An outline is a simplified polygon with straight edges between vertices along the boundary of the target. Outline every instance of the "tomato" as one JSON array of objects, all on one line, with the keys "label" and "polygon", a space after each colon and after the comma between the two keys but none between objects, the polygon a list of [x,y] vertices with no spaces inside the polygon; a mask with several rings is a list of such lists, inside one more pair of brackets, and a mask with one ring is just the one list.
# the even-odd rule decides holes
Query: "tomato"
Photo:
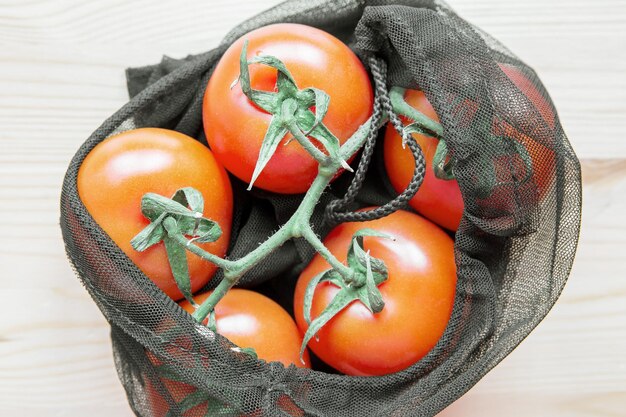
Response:
[{"label": "tomato", "polygon": [[[360,301],[354,301],[329,321],[318,333],[319,340],[311,339],[308,347],[325,362],[334,368],[348,375],[371,376],[388,374],[402,370],[417,362],[433,348],[444,332],[452,311],[455,296],[456,272],[453,241],[444,231],[431,222],[418,215],[404,211],[398,211],[384,218],[360,223],[343,223],[332,230],[324,240],[325,244],[338,260],[345,263],[349,246],[354,233],[361,228],[371,228],[393,236],[395,240],[376,237],[364,237],[364,247],[373,257],[383,260],[388,270],[388,279],[379,286],[385,305],[384,309],[378,314],[372,314]],[[303,315],[303,301],[306,288],[311,279],[330,266],[318,253],[301,274],[297,283],[294,299],[296,321],[303,334],[308,327]],[[322,312],[339,290],[337,286],[327,281],[317,285],[314,293],[311,314],[313,320]]]},{"label": "tomato", "polygon": [[[148,416],[155,417],[165,417],[169,415],[169,405],[165,397],[161,395],[154,383],[148,379],[146,382],[145,390],[148,404],[152,413]],[[196,388],[182,382],[175,381],[165,378],[160,378],[163,385],[171,395],[173,401],[179,403],[184,400],[187,396],[195,392]],[[195,406],[182,413],[182,417],[205,417],[209,405],[205,402]]]},{"label": "tomato", "polygon": [[[236,345],[245,348],[253,348],[260,359],[281,362],[286,366],[293,364],[299,367],[311,367],[307,352],[303,357],[304,363],[300,362],[299,353],[302,340],[297,327],[290,315],[279,305],[268,297],[253,291],[242,289],[231,289],[226,294],[217,304],[215,309],[217,332],[228,339]],[[195,301],[200,304],[209,296],[210,291],[194,296]],[[191,314],[195,310],[187,300],[179,302],[181,306]]]},{"label": "tomato", "polygon": [[[216,66],[206,89],[203,105],[203,119],[206,136],[210,147],[229,172],[249,183],[258,158],[262,142],[272,116],[251,102],[243,93],[240,84],[230,87],[240,73],[239,60],[244,40],[249,40],[248,57],[260,54],[272,55],[282,60],[300,88],[315,87],[324,91],[330,96],[329,109],[322,122],[344,143],[372,113],[373,94],[368,74],[356,55],[342,42],[328,33],[312,27],[296,24],[273,24],[250,32],[231,45]],[[302,147],[296,140],[284,145],[291,134],[287,134],[255,183],[257,187],[274,192],[291,194],[305,192],[316,176],[318,164]],[[251,88],[273,92],[278,74],[275,69],[259,64],[252,64],[250,68]]]},{"label": "tomato", "polygon": [[528,98],[530,102],[539,113],[545,122],[553,129],[555,125],[555,115],[552,107],[546,99],[526,75],[518,68],[509,64],[504,64],[500,63],[499,67],[512,83]]},{"label": "tomato", "polygon": [[[503,134],[514,138],[522,144],[528,152],[532,163],[532,180],[537,187],[538,198],[543,198],[551,185],[555,174],[555,152],[547,146],[554,141],[554,130],[556,118],[553,108],[530,80],[516,67],[506,64],[499,64],[500,68],[512,82],[528,99],[534,109],[524,109],[525,103],[521,103],[520,107],[523,111],[525,120],[512,120],[520,125],[537,125],[544,124],[548,127],[547,131],[539,129],[535,130],[526,129],[528,134],[523,133],[517,128],[506,122],[500,122],[495,129],[496,133]],[[533,114],[538,113],[539,119]]]},{"label": "tomato", "polygon": [[[299,354],[302,338],[293,319],[280,305],[264,295],[246,289],[230,289],[215,307],[217,332],[239,347],[253,348],[260,359],[280,362],[286,366],[293,364],[298,367],[310,368],[310,360],[307,350],[303,357],[304,363],[300,361]],[[154,417],[162,417],[166,415],[169,407],[164,397],[149,380],[146,386],[146,395]],[[161,377],[161,381],[169,392],[175,402],[179,403],[187,397],[198,389],[185,383]],[[207,402],[203,402],[183,413],[185,417],[201,417],[207,414]],[[288,397],[279,397],[277,406],[291,410],[298,410]],[[200,305],[212,292],[206,292],[194,296],[194,300]],[[191,314],[195,308],[185,299],[178,304]],[[162,363],[156,356],[147,351],[148,359],[157,366]],[[183,337],[176,340],[177,346],[187,346],[190,342]],[[173,349],[171,353],[174,357],[181,353],[186,360],[185,352]],[[236,413],[224,411],[225,415],[236,415]]]},{"label": "tomato", "polygon": [[[156,384],[149,378],[145,378],[145,390],[146,402],[151,412],[148,416],[155,417],[163,417],[170,416],[170,407],[165,393],[160,392]],[[249,416],[236,413],[230,407],[222,405],[215,399],[209,399],[205,397],[194,406],[189,408],[182,412],[182,417],[205,417],[209,409],[209,401],[213,411],[222,411],[221,415],[229,417],[249,417]],[[187,397],[195,393],[198,389],[193,386],[180,381],[176,381],[165,377],[160,377],[160,382],[169,394],[171,400],[183,407]],[[156,367],[163,365],[162,361],[149,351],[146,350],[146,354],[150,362]]]},{"label": "tomato", "polygon": [[[437,139],[419,134],[412,134],[413,138],[422,148],[426,164],[426,169],[423,182],[415,196],[408,202],[411,207],[432,221],[449,230],[454,230],[458,228],[463,211],[464,205],[461,193],[458,184],[455,180],[445,180],[437,178],[433,170],[433,159],[438,143]],[[389,124],[386,129],[384,141],[384,160],[386,171],[392,186],[399,194],[407,187],[413,175],[415,161],[412,153],[408,147],[403,148],[401,136],[397,133],[393,126]],[[407,103],[435,121],[439,122],[437,115],[422,91],[414,90],[406,90],[405,99]],[[407,118],[402,117],[403,121],[408,124]]]},{"label": "tomato", "polygon": [[[141,199],[144,194],[150,192],[170,197],[180,188],[192,187],[200,191],[204,198],[204,216],[218,222],[223,232],[216,242],[199,244],[205,250],[220,256],[224,255],[229,244],[233,205],[232,192],[227,174],[208,148],[192,138],[174,131],[152,128],[144,128],[124,132],[106,139],[96,146],[85,158],[79,170],[77,184],[79,196],[92,217],[120,248],[158,287],[175,300],[183,298],[173,278],[164,246],[162,242],[142,252],[135,251],[130,244],[131,239],[149,224],[149,220],[144,217],[141,211]],[[216,266],[189,252],[187,257],[192,291],[197,291],[207,283],[216,270]]]},{"label": "tomato", "polygon": [[[413,137],[422,148],[426,163],[426,171],[423,183],[417,193],[409,202],[410,206],[423,215],[441,226],[453,231],[457,229],[463,213],[464,204],[457,180],[443,180],[436,177],[432,167],[432,162],[438,142],[435,138],[413,133]],[[527,151],[530,158],[533,171],[531,178],[537,189],[536,198],[542,198],[547,193],[554,175],[554,152],[543,144],[504,121],[494,121],[494,134],[512,137],[521,143]],[[525,103],[518,103],[516,115],[506,115],[514,119],[515,125],[534,124],[533,116],[535,109],[550,128],[554,128],[555,118],[552,107],[529,79],[517,68],[507,64],[499,64],[500,68],[517,89],[528,98],[534,109],[524,108]],[[392,186],[399,193],[403,191],[409,183],[415,166],[414,159],[410,150],[402,147],[402,139],[391,125],[387,125],[384,143],[384,159],[386,171]],[[408,89],[405,94],[406,102],[435,121],[439,121],[436,113],[422,91]],[[507,192],[497,191],[486,201],[477,202],[484,208],[494,209],[504,212],[513,212],[517,209],[513,206],[515,202]],[[495,161],[498,179],[502,183],[512,181],[510,169],[515,164],[509,159],[499,161]],[[471,103],[466,103],[467,110],[471,110]],[[495,88],[507,88],[501,85]],[[509,94],[516,94],[510,90]]]},{"label": "tomato", "polygon": [[[209,413],[209,405],[207,401],[203,402],[181,413],[183,417],[204,417],[217,415],[225,417],[264,417],[262,410],[258,409],[252,412],[243,414],[238,413],[227,406],[220,405],[217,401],[213,399],[211,405],[211,413]],[[147,403],[151,412],[150,417],[166,417],[172,415],[167,413],[170,408],[166,399],[158,390],[155,384],[151,380],[146,380],[146,391]],[[196,388],[182,382],[175,381],[165,378],[160,378],[165,388],[170,394],[172,400],[179,404],[188,396],[196,392]],[[276,407],[282,411],[285,416],[303,417],[304,413],[293,401],[290,397],[284,394],[280,394],[276,401]],[[157,363],[151,356],[151,361],[156,364]]]},{"label": "tomato", "polygon": [[[204,417],[217,415],[225,417],[264,417],[262,410],[258,409],[252,412],[243,414],[238,413],[227,406],[219,404],[214,398],[211,404],[211,414],[209,414],[209,402],[205,401],[181,413],[183,417]],[[155,384],[151,380],[146,380],[145,394],[151,411],[150,417],[167,417],[170,407],[166,399],[158,390]],[[165,378],[160,378],[165,388],[170,394],[172,400],[179,404],[188,396],[197,391],[195,387],[181,382],[175,381]],[[276,407],[282,411],[285,416],[303,417],[304,413],[293,401],[290,397],[284,394],[280,394],[276,401]],[[150,358],[155,363],[159,363]]]}]

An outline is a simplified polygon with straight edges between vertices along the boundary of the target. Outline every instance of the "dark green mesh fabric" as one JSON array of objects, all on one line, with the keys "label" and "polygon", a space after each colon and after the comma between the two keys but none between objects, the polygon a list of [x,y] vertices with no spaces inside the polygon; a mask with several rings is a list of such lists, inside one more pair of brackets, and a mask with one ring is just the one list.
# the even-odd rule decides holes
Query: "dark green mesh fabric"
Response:
[{"label": "dark green mesh fabric", "polygon": [[[534,72],[495,40],[456,15],[443,1],[427,1],[290,0],[237,26],[214,51],[180,60],[165,58],[159,65],[127,70],[131,100],[97,129],[78,150],[68,169],[61,197],[61,224],[68,255],[78,275],[111,325],[116,366],[134,412],[145,417],[184,415],[180,399],[196,390],[199,404],[184,416],[328,416],[341,417],[433,416],[464,393],[520,343],[548,312],[566,283],[578,240],[581,204],[580,166],[558,121],[551,100]],[[305,370],[260,361],[232,350],[229,341],[200,325],[155,287],[94,222],[78,197],[76,182],[78,169],[87,153],[104,138],[121,131],[146,126],[172,128],[202,140],[201,101],[211,69],[231,42],[253,29],[273,22],[297,22],[322,28],[341,38],[362,56],[375,53],[389,64],[389,84],[421,88],[440,116],[448,146],[457,161],[456,172],[466,208],[455,242],[458,284],[454,310],[448,328],[437,346],[421,361],[402,372],[382,377],[352,377],[334,374],[327,369]],[[248,252],[289,217],[301,196],[279,196],[258,191],[245,192],[242,184],[233,179],[237,207],[230,253],[234,259]],[[290,243],[246,276],[243,283],[271,295],[289,309],[294,279],[313,252],[304,244]],[[492,120],[502,120],[527,136],[554,166],[539,171],[549,173],[547,193],[539,199],[536,181],[523,181],[517,151],[487,139]],[[392,198],[377,149],[364,185],[353,207],[384,203]],[[540,107],[504,75],[498,63],[510,64],[527,76],[544,98]],[[341,196],[351,179],[345,174],[325,197],[314,217],[316,229],[323,234],[328,230],[322,212],[330,199]],[[471,123],[451,102],[452,95],[472,104],[475,111]],[[492,194],[485,195],[484,178],[489,171],[496,179]],[[157,377],[155,364],[166,363],[171,379]]]}]

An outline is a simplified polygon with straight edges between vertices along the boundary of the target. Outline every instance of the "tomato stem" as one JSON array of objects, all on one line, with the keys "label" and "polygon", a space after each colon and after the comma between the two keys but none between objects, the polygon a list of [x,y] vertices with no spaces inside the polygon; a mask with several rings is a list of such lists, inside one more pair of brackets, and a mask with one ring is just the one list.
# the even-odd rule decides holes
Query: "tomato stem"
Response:
[{"label": "tomato stem", "polygon": [[[180,207],[161,201],[155,197],[150,199],[162,205],[165,212],[183,216],[184,222],[180,224],[174,217],[162,222],[168,238],[198,256],[223,269],[224,277],[212,293],[194,312],[193,316],[200,324],[213,312],[216,305],[233,286],[251,269],[290,239],[303,238],[329,263],[339,278],[348,286],[357,283],[355,291],[365,285],[365,276],[359,278],[353,267],[342,263],[326,248],[311,226],[313,212],[327,186],[341,169],[352,170],[346,161],[354,155],[365,143],[372,128],[372,117],[360,126],[354,134],[341,145],[339,140],[323,123],[323,118],[327,111],[330,99],[325,92],[311,87],[299,90],[292,76],[282,62],[271,56],[256,56],[247,60],[247,42],[245,42],[240,57],[240,75],[239,80],[243,93],[261,108],[273,116],[262,145],[250,185],[261,172],[287,133],[291,133],[298,142],[319,164],[317,175],[292,217],[264,242],[248,254],[237,260],[223,259],[202,249],[194,243],[196,239],[188,239],[181,228],[189,226],[186,200],[181,200]],[[443,131],[441,126],[407,104],[404,100],[404,89],[394,88],[390,94],[393,110],[413,119],[426,131],[440,137]],[[259,91],[250,86],[249,64],[262,64],[275,68],[278,72],[276,91]],[[382,305],[369,289],[367,294],[360,296],[372,308]],[[144,240],[150,243],[160,236],[156,225],[147,232]],[[216,235],[207,219],[203,224],[203,238]],[[385,124],[387,117],[377,117],[377,128]],[[186,190],[193,202],[197,199],[191,190]],[[186,262],[186,257],[182,256],[175,262]],[[313,143],[312,139],[316,140],[320,146]],[[310,110],[315,106],[315,114]],[[368,260],[369,255],[361,255]]]},{"label": "tomato stem", "polygon": [[389,93],[389,97],[393,108],[395,112],[412,120],[422,127],[423,129],[427,131],[429,135],[437,139],[441,139],[443,136],[443,128],[441,124],[433,120],[407,103],[404,99],[404,96],[406,89],[399,87],[392,87]]},{"label": "tomato stem", "polygon": [[[341,166],[338,162],[327,157],[321,164],[317,176],[304,197],[296,211],[284,225],[257,248],[240,259],[227,261],[224,265],[224,278],[208,298],[198,308],[192,316],[201,323],[215,307],[229,289],[236,285],[243,275],[290,239],[301,237],[305,238],[332,266],[337,268],[339,273],[349,279],[353,274],[350,270],[333,256],[315,234],[311,228],[310,223],[313,211],[325,189]],[[198,255],[208,260],[206,254],[213,256],[191,243],[184,242],[184,245]],[[366,138],[365,134],[361,140],[362,144]]]},{"label": "tomato stem", "polygon": [[332,179],[343,166],[343,160],[348,158],[358,151],[366,141],[371,124],[371,117],[340,147],[335,158],[325,156],[319,160],[318,174],[292,217],[277,231],[254,250],[238,260],[228,260],[220,258],[204,250],[185,238],[181,233],[173,229],[167,232],[176,242],[190,251],[223,269],[224,273],[224,278],[210,295],[196,310],[193,315],[194,319],[201,323],[214,309],[217,304],[224,296],[241,278],[247,272],[290,239],[297,238],[304,238],[343,278],[348,283],[353,281],[354,271],[339,261],[324,245],[311,227],[311,219],[315,207],[324,191]]},{"label": "tomato stem", "polygon": [[172,218],[171,217],[162,222],[168,234],[168,237],[174,240],[178,244],[193,253],[212,263],[220,268],[224,269],[226,271],[232,269],[232,261],[222,258],[204,250],[193,243],[193,240],[188,240],[180,231],[175,222],[168,221]]},{"label": "tomato stem", "polygon": [[317,148],[302,131],[298,125],[296,118],[294,114],[296,110],[297,103],[293,98],[285,99],[282,104],[281,115],[283,124],[300,144],[318,163],[322,164],[326,158],[326,155]]},{"label": "tomato stem", "polygon": [[323,243],[309,225],[303,230],[302,236],[333,268],[342,275],[347,284],[354,280],[354,271],[339,261]]},{"label": "tomato stem", "polygon": [[[372,123],[372,119],[370,117],[365,123],[361,125],[353,135],[341,146],[339,156],[344,159],[348,159],[358,152],[358,151],[363,145],[366,139]],[[377,128],[378,128],[386,123],[386,118],[381,118],[381,122]]]},{"label": "tomato stem", "polygon": [[[344,167],[345,162],[342,156],[351,156],[365,143],[371,123],[371,118],[362,125],[344,145],[338,147],[335,157],[324,155],[316,148],[324,157],[319,160],[318,174],[292,217],[276,232],[254,250],[237,260],[225,259],[206,251],[195,244],[195,239],[188,239],[180,228],[188,225],[167,214],[172,213],[179,216],[195,217],[196,213],[179,204],[174,204],[164,197],[153,195],[148,201],[158,205],[160,215],[153,220],[161,223],[166,233],[165,238],[170,239],[176,244],[221,268],[224,273],[224,278],[212,293],[194,312],[193,316],[200,324],[214,310],[215,306],[234,285],[252,268],[289,240],[295,238],[303,238],[313,246],[344,279],[348,283],[353,280],[354,272],[347,266],[341,263],[324,245],[311,227],[311,219],[314,209],[327,186],[340,169]],[[180,256],[172,262],[186,262],[186,256]],[[153,232],[157,229],[151,225],[147,229]],[[212,231],[204,222],[204,230]],[[188,189],[187,194],[196,190]],[[177,264],[170,267],[176,268]],[[149,241],[153,244],[154,240]]]}]

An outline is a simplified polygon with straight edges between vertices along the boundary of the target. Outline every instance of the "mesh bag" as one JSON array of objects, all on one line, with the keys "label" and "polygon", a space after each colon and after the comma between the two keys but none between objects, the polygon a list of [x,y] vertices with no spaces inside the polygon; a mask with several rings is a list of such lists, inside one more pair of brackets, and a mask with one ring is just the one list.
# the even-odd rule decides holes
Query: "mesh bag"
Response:
[{"label": "mesh bag", "polygon": [[[562,290],[571,267],[578,239],[581,205],[580,165],[564,134],[549,96],[533,71],[493,38],[456,15],[444,2],[429,0],[381,1],[350,0],[301,0],[285,2],[237,26],[215,50],[180,60],[165,58],[159,65],[127,70],[131,100],[101,125],[78,150],[67,171],[61,197],[61,225],[67,252],[75,271],[111,325],[115,364],[133,410],[139,416],[352,416],[432,416],[461,396],[520,343],[548,312]],[[380,377],[353,377],[336,374],[320,365],[312,371],[263,362],[232,349],[233,344],[199,324],[159,290],[124,254],[89,216],[77,193],[77,172],[84,158],[94,146],[112,134],[139,127],[163,127],[178,130],[202,141],[201,106],[205,85],[218,58],[233,41],[250,30],[275,22],[296,22],[318,27],[339,37],[362,57],[376,55],[388,63],[388,84],[422,89],[440,117],[448,147],[457,162],[456,173],[466,208],[454,241],[459,282],[451,320],[440,342],[425,358],[402,372]],[[244,185],[233,178],[236,208],[229,254],[236,259],[249,251],[292,215],[302,196],[280,196],[259,191],[245,192]],[[244,277],[243,285],[253,285],[291,309],[291,290],[299,272],[314,253],[304,244],[290,242]],[[538,168],[549,177],[546,194],[539,199],[537,181],[523,181],[523,165],[514,148],[488,141],[486,131],[495,117],[530,138],[551,166]],[[395,196],[386,180],[377,149],[362,188],[350,208],[383,204]],[[329,231],[322,212],[330,200],[344,193],[352,177],[344,174],[323,198],[313,218],[318,231]],[[512,65],[530,80],[533,90],[523,91],[504,75],[499,64]],[[450,99],[451,95],[473,104],[471,123]],[[489,195],[485,195],[483,180],[486,171],[496,180]],[[219,273],[207,287],[215,286]]]}]

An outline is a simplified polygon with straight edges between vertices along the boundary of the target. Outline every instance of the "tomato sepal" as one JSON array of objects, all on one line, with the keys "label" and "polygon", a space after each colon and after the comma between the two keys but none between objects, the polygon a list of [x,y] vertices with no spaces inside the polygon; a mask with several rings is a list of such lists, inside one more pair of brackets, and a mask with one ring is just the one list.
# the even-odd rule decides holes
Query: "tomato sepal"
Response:
[{"label": "tomato sepal", "polygon": [[447,145],[444,140],[439,140],[433,158],[433,169],[436,177],[440,179],[447,180],[451,180],[455,179],[454,166],[454,159],[449,157]]},{"label": "tomato sepal", "polygon": [[186,207],[188,206],[191,210],[200,213],[204,212],[204,200],[201,193],[197,190],[192,187],[185,187],[176,191],[171,199]]},{"label": "tomato sepal", "polygon": [[287,133],[288,131],[284,124],[280,114],[278,114],[273,116],[271,120],[264,138],[262,144],[256,164],[247,190],[251,190],[254,183],[275,152],[280,142]]},{"label": "tomato sepal", "polygon": [[[204,415],[205,417],[209,417],[217,415],[224,416],[230,416],[235,417],[238,413],[228,406],[218,401],[212,396],[198,389],[185,396],[177,405],[178,410],[183,414],[201,405],[206,404],[207,409]],[[170,409],[164,417],[174,417],[179,414],[176,414]]]},{"label": "tomato sepal", "polygon": [[[329,110],[330,96],[321,89],[310,87],[300,90],[290,72],[281,60],[271,55],[257,55],[247,60],[248,40],[243,43],[239,61],[240,67],[239,77],[232,83],[231,88],[240,83],[242,91],[250,101],[254,103],[272,116],[261,145],[256,163],[249,183],[248,190],[252,188],[254,183],[275,153],[279,143],[285,138],[285,146],[295,138],[306,151],[321,165],[327,165],[331,161],[336,161],[345,169],[352,172],[353,170],[341,155],[339,139],[323,125],[323,119]],[[256,90],[251,87],[249,68],[250,64],[262,64],[277,69],[276,92]],[[309,136],[317,140],[329,154],[327,155],[313,144]],[[309,109],[315,107],[315,114]],[[291,133],[292,137],[286,137],[287,133]]]},{"label": "tomato sepal", "polygon": [[258,359],[259,357],[255,349],[251,347],[235,347],[231,350],[248,355],[254,358],[254,359]]},{"label": "tomato sepal", "polygon": [[211,330],[214,332],[217,332],[217,327],[216,314],[214,309],[209,312],[207,319],[207,322],[206,326]]},{"label": "tomato sepal", "polygon": [[[270,55],[257,55],[247,61],[247,64],[254,64],[256,63],[261,64],[275,68],[278,72],[277,84],[278,90],[285,94],[294,95],[297,91],[296,82],[291,74],[282,61],[275,57]],[[244,46],[244,50],[247,54],[247,40]],[[242,54],[245,58],[245,55],[242,51]]]},{"label": "tomato sepal", "polygon": [[150,247],[157,244],[163,240],[167,233],[163,227],[162,222],[168,214],[164,212],[147,226],[131,240],[131,245],[135,250],[140,252],[144,251]]},{"label": "tomato sepal", "polygon": [[[514,138],[506,135],[501,136],[493,136],[494,140],[498,140],[505,144],[505,146],[512,146],[515,150],[515,154],[519,156],[522,160],[524,167],[524,172],[523,177],[518,181],[522,184],[532,180],[533,174],[533,168],[532,159],[528,151],[524,145]],[[502,154],[507,155],[506,150]]]},{"label": "tomato sepal", "polygon": [[[300,353],[301,358],[309,341],[317,335],[321,328],[340,312],[354,301],[359,301],[373,314],[379,313],[384,307],[384,301],[378,286],[388,279],[388,269],[382,260],[372,257],[369,251],[363,250],[364,237],[368,236],[394,239],[390,235],[371,229],[365,228],[359,230],[354,233],[347,255],[347,265],[354,272],[352,280],[348,282],[336,269],[328,269],[315,276],[306,286],[303,302],[303,314],[308,327],[304,335]],[[318,284],[328,282],[340,288],[339,292],[335,295],[328,305],[317,318],[311,321],[311,312],[314,294]]]},{"label": "tomato sepal", "polygon": [[[315,119],[313,125],[303,134],[307,135],[311,134],[322,122],[322,120],[328,111],[330,101],[330,97],[327,93],[320,89],[312,87],[304,89],[299,93],[299,97],[303,97],[302,104],[308,108],[315,105]],[[309,97],[312,93],[313,97]],[[339,147],[339,143],[337,139],[337,143]]]},{"label": "tomato sepal", "polygon": [[355,300],[359,298],[354,295],[354,288],[347,287],[343,281],[344,280],[328,280],[341,287],[341,289],[319,316],[309,324],[308,328],[304,335],[300,351],[300,358],[302,359],[309,341],[314,337],[315,337],[321,328],[346,307]]},{"label": "tomato sepal", "polygon": [[348,251],[347,258],[348,266],[357,272],[354,275],[354,281],[350,284],[357,287],[360,291],[359,298],[364,305],[373,313],[379,313],[384,307],[384,301],[377,286],[388,279],[388,271],[386,265],[382,260],[372,257],[369,252],[364,250],[364,237],[368,236],[384,238],[394,240],[392,236],[373,229],[365,228],[359,230],[354,234]]},{"label": "tomato sepal", "polygon": [[248,68],[247,51],[248,41],[245,41],[243,45],[240,57],[240,72],[238,77],[233,82],[229,88],[234,88],[237,83],[239,83],[243,93],[253,102],[268,113],[275,113],[277,110],[277,98],[278,94],[274,92],[262,91],[251,88],[249,69]]},{"label": "tomato sepal", "polygon": [[367,262],[369,262],[369,268],[378,273],[384,275],[386,280],[387,275],[387,269],[383,261],[369,256],[369,253],[365,252],[363,248],[364,244],[364,237],[368,236],[373,237],[378,237],[392,240],[396,240],[392,236],[370,228],[362,228],[355,232],[348,250],[347,258],[348,264],[350,267],[364,273],[368,270]]},{"label": "tomato sepal", "polygon": [[185,299],[189,301],[192,305],[197,306],[197,305],[193,299],[190,276],[184,247],[180,246],[177,242],[168,236],[165,236],[163,239],[169,264],[175,281],[177,286],[183,295]]},{"label": "tomato sepal", "polygon": [[162,377],[177,382],[185,382],[178,373],[174,371],[174,369],[169,365],[165,363],[162,364],[157,366],[156,367],[157,373]]},{"label": "tomato sepal", "polygon": [[[216,241],[222,234],[221,228],[216,222],[203,217],[204,205],[204,200],[200,192],[191,187],[178,189],[170,199],[155,193],[147,193],[142,197],[141,206],[142,214],[151,222],[131,240],[132,247],[138,251],[143,251],[163,241],[174,281],[181,293],[192,305],[197,306],[193,299],[191,282],[185,247],[195,241],[203,243]],[[186,245],[180,244],[180,237],[191,236],[190,240],[186,241]]]},{"label": "tomato sepal", "polygon": [[[406,133],[411,134],[415,133],[420,134],[427,136],[432,137],[436,139],[440,139],[438,135],[434,135],[433,132],[425,128],[421,123],[417,122],[413,122],[403,128],[403,129]],[[405,144],[403,140],[403,145],[406,146],[406,142]]]},{"label": "tomato sepal", "polygon": [[131,241],[133,248],[138,251],[143,251],[163,240],[170,232],[165,229],[164,224],[167,218],[175,219],[176,226],[172,232],[176,230],[183,235],[191,236],[192,240],[202,243],[214,242],[221,236],[222,230],[218,223],[202,216],[204,205],[202,195],[190,186],[176,191],[171,199],[154,193],[147,193],[142,197],[141,206],[142,214],[152,222],[136,235]]},{"label": "tomato sepal", "polygon": [[304,300],[304,317],[307,324],[311,325],[311,310],[314,293],[317,285],[323,282],[328,281],[332,282],[340,279],[341,275],[337,271],[333,269],[328,270],[324,271],[314,277],[310,282],[305,291]]},{"label": "tomato sepal", "polygon": [[[475,187],[474,191],[478,198],[488,198],[493,194],[496,187],[507,185],[505,182],[498,182],[495,161],[499,158],[520,158],[524,167],[522,174],[516,170],[511,173],[514,181],[517,186],[525,184],[533,179],[533,171],[532,160],[526,148],[515,139],[505,135],[488,134],[486,140],[490,142],[492,152],[476,159],[474,163],[476,168],[472,171],[480,174],[476,174],[474,181]],[[511,163],[508,164],[512,167],[516,164]]]}]

